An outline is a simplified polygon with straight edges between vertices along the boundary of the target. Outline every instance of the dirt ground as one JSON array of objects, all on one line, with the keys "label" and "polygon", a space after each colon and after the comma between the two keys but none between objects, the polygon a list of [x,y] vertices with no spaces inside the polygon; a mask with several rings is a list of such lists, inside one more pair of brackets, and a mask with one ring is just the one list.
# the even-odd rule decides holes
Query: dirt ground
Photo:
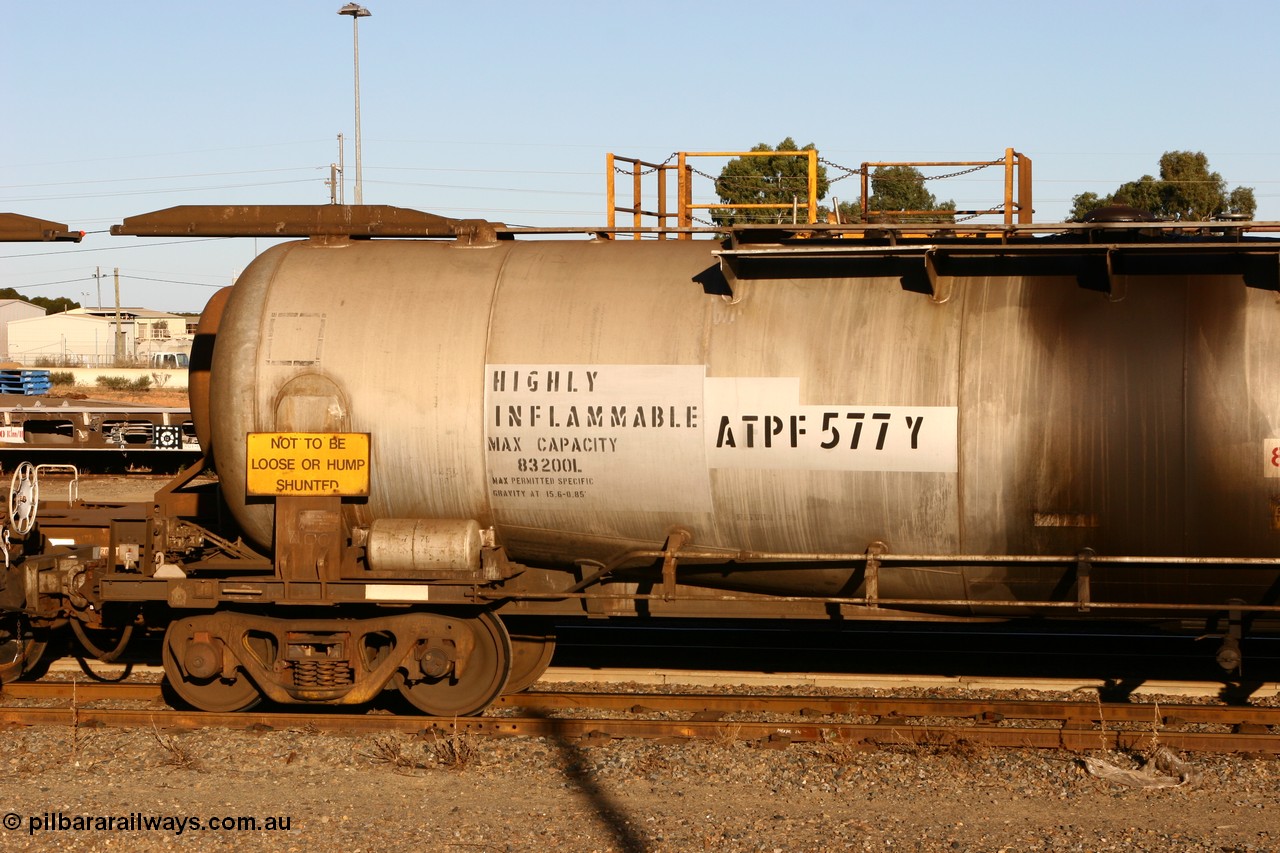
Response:
[{"label": "dirt ground", "polygon": [[[621,739],[596,746],[540,738],[446,741],[406,735],[328,735],[302,730],[262,732],[37,728],[8,730],[0,740],[0,850],[257,851],[563,851],[897,851],[1199,851],[1227,853],[1280,850],[1280,764],[1238,757],[1194,757],[1197,783],[1176,788],[1137,790],[1090,777],[1077,754],[1052,752],[904,747],[863,753],[833,744],[794,744],[784,749],[760,749],[727,740],[669,744]],[[226,817],[253,820],[227,827]]]},{"label": "dirt ground", "polygon": [[160,407],[188,407],[189,403],[187,388],[176,389],[152,388],[144,391],[114,390],[99,387],[77,386],[73,387],[55,386],[48,396],[55,399],[86,400],[117,402]]}]

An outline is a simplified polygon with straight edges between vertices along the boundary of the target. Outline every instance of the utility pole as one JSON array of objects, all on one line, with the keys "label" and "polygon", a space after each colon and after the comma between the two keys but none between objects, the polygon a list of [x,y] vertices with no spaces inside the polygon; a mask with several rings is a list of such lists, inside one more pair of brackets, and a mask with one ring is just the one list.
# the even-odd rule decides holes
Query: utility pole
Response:
[{"label": "utility pole", "polygon": [[336,205],[345,204],[343,179],[344,167],[343,134],[339,133],[337,137],[338,143],[338,162],[330,164],[331,175],[328,183],[330,190],[331,204]]},{"label": "utility pole", "polygon": [[365,8],[353,2],[349,2],[343,8],[339,10],[337,14],[350,16],[353,21],[354,88],[355,120],[355,179],[354,202],[357,206],[363,204],[362,192],[360,98],[359,69],[358,34],[358,20],[362,17],[367,17],[372,14]]},{"label": "utility pole", "polygon": [[101,291],[101,277],[102,275],[100,266],[96,267],[95,276],[97,287],[97,306],[100,310],[102,306]]},{"label": "utility pole", "polygon": [[120,295],[119,268],[114,268],[115,295],[115,356],[116,364],[119,365],[124,359],[125,346],[120,307]]}]

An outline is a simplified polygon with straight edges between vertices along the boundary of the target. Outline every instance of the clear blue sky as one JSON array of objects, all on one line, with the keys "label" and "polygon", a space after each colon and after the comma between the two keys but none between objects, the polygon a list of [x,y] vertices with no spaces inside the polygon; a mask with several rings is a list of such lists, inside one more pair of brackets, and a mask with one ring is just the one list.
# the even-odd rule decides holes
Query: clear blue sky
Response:
[{"label": "clear blue sky", "polygon": [[[1157,172],[1159,155],[1168,150],[1202,150],[1229,185],[1254,187],[1261,219],[1280,220],[1280,117],[1271,88],[1280,73],[1280,4],[1183,2],[827,2],[452,2],[366,1],[372,15],[359,23],[364,201],[524,225],[603,225],[606,152],[660,161],[673,151],[740,150],[792,136],[841,166],[879,160],[986,160],[1013,146],[1034,160],[1036,221],[1061,221],[1078,192],[1108,193],[1125,181]],[[347,135],[347,202],[354,196],[352,19],[335,14],[345,0],[269,0],[253,4],[66,0],[62,3],[5,1],[0,22],[0,68],[5,84],[0,151],[0,208],[100,233],[127,216],[180,204],[326,203],[339,132]],[[110,269],[120,267],[124,304],[195,312],[269,243],[265,240],[149,241],[92,233],[80,244],[0,244],[0,287],[96,304],[95,266],[103,268],[102,301],[112,303]],[[990,171],[929,185],[938,198],[985,208],[1001,198],[1000,174]],[[834,185],[831,195],[851,202],[859,193],[854,179]],[[709,181],[698,187],[699,201],[714,201]],[[714,175],[722,163],[699,165]]]}]

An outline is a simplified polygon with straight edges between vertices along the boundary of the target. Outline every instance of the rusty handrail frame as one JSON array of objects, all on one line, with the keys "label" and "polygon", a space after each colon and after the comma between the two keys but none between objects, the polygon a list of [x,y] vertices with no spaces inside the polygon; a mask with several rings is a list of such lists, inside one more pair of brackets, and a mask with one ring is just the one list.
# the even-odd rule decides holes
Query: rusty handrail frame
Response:
[{"label": "rusty handrail frame", "polygon": [[[1002,214],[1006,225],[1014,224],[1015,216],[1019,224],[1031,224],[1033,213],[1032,162],[1030,158],[1012,148],[1006,148],[1002,160],[976,161],[938,161],[862,162],[861,167],[861,213],[864,221],[876,214],[910,217],[919,217],[962,214],[973,216]],[[970,167],[974,169],[1002,163],[1004,169],[1003,198],[1002,206],[981,210],[941,210],[869,211],[871,169],[879,167]]]},{"label": "rusty handrail frame", "polygon": [[[668,234],[680,232],[667,227],[667,221],[678,217],[678,212],[668,209],[668,173],[679,168],[669,162],[658,164],[608,153],[606,157],[606,196],[607,228],[598,233],[606,239],[611,239],[615,233],[623,233],[628,229],[616,229],[616,213],[631,213],[633,226],[630,230],[633,240],[641,240],[646,233],[654,233],[658,240],[666,240]],[[620,207],[617,203],[617,175],[625,173],[617,163],[631,164],[632,202],[631,207]],[[656,175],[657,210],[644,210],[643,205],[643,178],[647,173]],[[645,217],[657,218],[657,227],[650,229],[644,227]],[[683,177],[677,186],[683,186]]]},{"label": "rusty handrail frame", "polygon": [[[638,240],[647,234],[653,234],[661,241],[671,234],[684,241],[700,230],[693,225],[693,211],[727,209],[788,209],[797,206],[789,203],[767,204],[734,204],[730,203],[694,204],[692,192],[694,169],[688,162],[690,158],[732,158],[785,156],[804,157],[807,161],[805,213],[805,224],[815,224],[818,219],[818,173],[819,155],[815,148],[793,151],[737,151],[677,152],[673,155],[677,162],[651,163],[610,153],[606,154],[606,201],[607,227],[596,231],[606,239],[612,239],[615,234],[626,232]],[[630,207],[620,207],[617,202],[617,175],[627,173],[618,163],[630,164],[632,181],[632,203]],[[657,174],[657,210],[644,210],[642,178],[646,174]],[[672,212],[668,206],[668,175],[672,170],[677,174],[676,210]],[[631,213],[634,229],[618,229],[617,213]],[[643,229],[644,216],[658,219],[658,228]],[[676,228],[666,228],[666,221],[674,217],[678,223]],[[707,232],[714,233],[724,229],[708,228]]]},{"label": "rusty handrail frame", "polygon": [[677,156],[682,184],[680,192],[680,213],[679,226],[684,227],[692,226],[694,210],[751,209],[783,209],[794,208],[794,204],[742,204],[734,203],[692,204],[691,169],[687,177],[685,169],[689,157],[706,157],[723,158],[787,156],[805,157],[807,161],[806,190],[806,224],[816,223],[818,215],[818,171],[819,155],[817,149],[810,148],[794,151],[702,152],[679,152]]}]

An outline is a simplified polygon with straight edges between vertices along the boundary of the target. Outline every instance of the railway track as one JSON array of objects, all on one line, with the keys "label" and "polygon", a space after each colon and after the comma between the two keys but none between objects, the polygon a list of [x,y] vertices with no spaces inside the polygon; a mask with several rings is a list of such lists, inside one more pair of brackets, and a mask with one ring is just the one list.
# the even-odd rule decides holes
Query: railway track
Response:
[{"label": "railway track", "polygon": [[[547,737],[597,742],[626,738],[739,740],[777,749],[794,742],[832,742],[867,750],[908,745],[929,747],[970,746],[1088,751],[1100,749],[1140,750],[1154,743],[1187,752],[1235,753],[1272,757],[1280,755],[1280,707],[1267,707],[1013,699],[839,697],[788,695],[629,693],[564,690],[528,692],[502,697],[485,716],[447,719],[404,714],[276,711],[217,714],[156,707],[165,700],[160,683],[114,683],[33,682],[6,685],[0,697],[0,726],[141,727],[176,729],[302,730],[349,733],[448,731],[498,737]],[[98,706],[103,703],[142,703],[130,708]]]}]

